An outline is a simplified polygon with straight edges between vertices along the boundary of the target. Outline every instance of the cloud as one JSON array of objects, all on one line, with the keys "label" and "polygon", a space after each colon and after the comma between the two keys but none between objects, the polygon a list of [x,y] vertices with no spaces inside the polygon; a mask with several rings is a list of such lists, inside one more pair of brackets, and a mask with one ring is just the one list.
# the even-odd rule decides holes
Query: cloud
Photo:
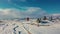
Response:
[{"label": "cloud", "polygon": [[26,2],[28,0],[6,0],[9,2],[13,2],[11,1],[15,2],[13,1],[20,2]]},{"label": "cloud", "polygon": [[54,16],[60,16],[60,14],[51,14]]},{"label": "cloud", "polygon": [[34,17],[38,17],[42,16],[46,14],[46,12],[40,8],[36,7],[22,7],[21,9],[11,8],[0,9],[0,17],[1,15],[0,19],[3,18],[3,19],[12,18],[24,18],[29,17],[33,18]]}]

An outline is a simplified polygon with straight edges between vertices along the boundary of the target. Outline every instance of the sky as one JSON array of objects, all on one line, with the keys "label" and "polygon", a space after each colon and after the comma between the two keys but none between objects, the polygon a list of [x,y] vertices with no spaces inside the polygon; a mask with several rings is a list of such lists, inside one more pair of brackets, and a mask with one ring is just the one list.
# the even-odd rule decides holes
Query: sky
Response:
[{"label": "sky", "polygon": [[[7,16],[13,17],[11,16],[17,17],[21,17],[19,16],[26,17],[33,17],[31,16],[36,17],[38,17],[42,15],[51,14],[59,14],[60,12],[60,0],[0,0],[0,13],[1,17],[5,17],[4,16],[9,17]],[[14,15],[12,15],[13,13]],[[19,13],[19,14],[18,15],[18,13]],[[3,14],[4,14],[5,15],[3,15]],[[16,14],[17,15],[15,15],[15,14]]]}]

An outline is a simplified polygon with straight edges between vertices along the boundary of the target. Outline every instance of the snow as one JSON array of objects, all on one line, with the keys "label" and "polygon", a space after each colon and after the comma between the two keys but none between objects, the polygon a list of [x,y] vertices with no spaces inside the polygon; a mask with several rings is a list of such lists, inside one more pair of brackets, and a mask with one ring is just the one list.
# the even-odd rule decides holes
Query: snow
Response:
[{"label": "snow", "polygon": [[[49,26],[40,26],[34,25],[34,22],[36,24],[37,24],[36,21],[36,20],[31,21],[33,20],[27,21],[23,21],[25,20],[21,21],[3,21],[4,26],[3,24],[2,26],[0,23],[0,34],[15,34],[13,33],[18,34],[19,34],[20,31],[20,34],[60,34],[60,21],[58,20],[54,21],[56,22],[47,23],[49,24],[53,24]],[[32,24],[33,22],[33,24],[32,26],[31,22]],[[49,22],[49,21],[48,20],[48,22]],[[40,23],[40,25],[41,25],[41,24]],[[14,28],[15,28],[15,29],[14,30]]]}]

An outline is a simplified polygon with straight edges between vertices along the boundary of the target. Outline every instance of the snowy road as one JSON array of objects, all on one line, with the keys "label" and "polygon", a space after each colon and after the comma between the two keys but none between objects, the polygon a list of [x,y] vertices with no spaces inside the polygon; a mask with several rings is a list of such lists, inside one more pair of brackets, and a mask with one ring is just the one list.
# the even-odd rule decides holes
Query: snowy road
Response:
[{"label": "snowy road", "polygon": [[[10,22],[5,23],[5,25],[1,26],[0,24],[0,34],[60,34],[60,23],[58,23],[48,26],[39,26],[39,27],[35,25],[27,24],[23,24],[23,22],[10,21]],[[25,21],[24,23],[26,23]],[[29,23],[30,23],[30,22],[29,21]],[[8,24],[8,25],[7,26],[7,24]]]}]

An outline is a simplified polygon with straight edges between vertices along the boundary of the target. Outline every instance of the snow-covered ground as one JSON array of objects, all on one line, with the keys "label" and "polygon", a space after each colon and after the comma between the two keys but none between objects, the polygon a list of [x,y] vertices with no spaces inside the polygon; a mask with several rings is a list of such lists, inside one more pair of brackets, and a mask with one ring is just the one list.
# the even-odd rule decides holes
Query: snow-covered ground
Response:
[{"label": "snow-covered ground", "polygon": [[[51,24],[53,25],[47,26],[38,26],[33,24],[33,25],[30,23],[35,23],[36,25],[36,21],[34,20],[32,21],[4,21],[1,23],[0,24],[0,34],[60,34],[60,21],[58,21],[58,20],[53,23]],[[49,22],[49,24],[50,24],[50,23]],[[1,24],[2,24],[2,25],[1,26]]]}]

